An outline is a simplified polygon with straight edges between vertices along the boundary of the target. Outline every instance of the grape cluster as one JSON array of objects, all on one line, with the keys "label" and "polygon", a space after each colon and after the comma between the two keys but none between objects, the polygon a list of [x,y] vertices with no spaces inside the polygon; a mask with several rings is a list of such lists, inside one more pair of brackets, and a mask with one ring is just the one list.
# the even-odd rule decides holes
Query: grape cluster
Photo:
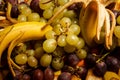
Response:
[{"label": "grape cluster", "polygon": [[[101,47],[97,50],[100,50],[94,53],[96,54],[90,53],[91,49],[86,45],[84,40],[81,35],[81,28],[78,23],[78,11],[76,14],[76,10],[80,9],[80,5],[78,8],[77,4],[73,4],[58,15],[56,19],[52,22],[53,30],[49,31],[45,34],[45,39],[36,41],[31,41],[23,43],[19,43],[15,48],[12,55],[12,58],[15,62],[16,63],[23,68],[23,72],[19,76],[22,74],[22,79],[29,80],[49,80],[47,79],[53,80],[54,75],[53,72],[56,71],[62,71],[62,73],[58,76],[58,80],[71,80],[71,76],[76,74],[78,78],[79,77],[83,80],[86,78],[88,70],[92,68],[93,72],[96,76],[103,77],[107,70],[117,73],[120,67],[119,59],[115,57],[111,56],[107,56],[103,57],[106,53],[107,51],[100,53],[102,51]],[[17,20],[20,22],[32,21],[36,21],[47,22],[63,5],[69,1],[70,0],[31,0],[34,2],[29,5],[24,3],[18,4],[19,16],[18,14]],[[114,30],[114,34],[117,39],[118,45],[120,45],[120,18],[119,13],[118,12],[116,16],[117,25]],[[100,35],[101,40],[100,41],[96,41],[96,43],[104,43],[105,33],[103,29]],[[79,65],[79,64],[82,60],[84,65]],[[33,8],[34,4],[38,7]],[[30,71],[33,73],[29,74],[29,72]],[[98,47],[102,45],[100,45],[96,46]],[[113,47],[116,48],[116,47],[117,46]],[[102,47],[103,49],[103,44]],[[112,69],[115,68],[114,70]],[[46,76],[48,77],[43,77]]]},{"label": "grape cluster", "polygon": [[40,16],[37,12],[33,12],[29,6],[27,4],[23,3],[18,5],[18,9],[20,13],[17,19],[19,22],[33,21],[40,21]]}]

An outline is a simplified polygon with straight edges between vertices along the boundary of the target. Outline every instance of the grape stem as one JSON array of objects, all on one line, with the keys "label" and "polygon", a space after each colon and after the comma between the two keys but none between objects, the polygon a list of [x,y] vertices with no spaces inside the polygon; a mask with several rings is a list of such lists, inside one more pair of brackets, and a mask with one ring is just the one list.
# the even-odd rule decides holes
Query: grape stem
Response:
[{"label": "grape stem", "polygon": [[51,19],[49,19],[45,26],[41,29],[43,29],[47,26],[51,24],[56,17],[68,7],[73,4],[80,2],[86,3],[83,1],[85,0],[74,0],[70,1],[60,8],[60,10],[59,10],[55,13]]},{"label": "grape stem", "polygon": [[100,58],[96,61],[96,63],[100,62],[102,60],[108,55],[111,53],[109,52],[108,52],[105,54]]}]

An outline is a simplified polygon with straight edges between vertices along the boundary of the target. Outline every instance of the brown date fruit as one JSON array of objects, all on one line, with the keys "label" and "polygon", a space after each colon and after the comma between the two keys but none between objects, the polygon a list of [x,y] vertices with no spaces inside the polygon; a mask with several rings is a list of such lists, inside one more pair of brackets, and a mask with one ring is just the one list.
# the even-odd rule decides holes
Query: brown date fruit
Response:
[{"label": "brown date fruit", "polygon": [[43,80],[43,72],[39,69],[37,69],[33,71],[33,75],[32,80]]},{"label": "brown date fruit", "polygon": [[67,72],[63,72],[58,76],[58,80],[71,80],[72,77],[70,76],[72,76],[71,73]]},{"label": "brown date fruit", "polygon": [[48,67],[48,68],[45,69],[44,74],[44,80],[53,80],[54,78],[54,73],[52,69]]}]

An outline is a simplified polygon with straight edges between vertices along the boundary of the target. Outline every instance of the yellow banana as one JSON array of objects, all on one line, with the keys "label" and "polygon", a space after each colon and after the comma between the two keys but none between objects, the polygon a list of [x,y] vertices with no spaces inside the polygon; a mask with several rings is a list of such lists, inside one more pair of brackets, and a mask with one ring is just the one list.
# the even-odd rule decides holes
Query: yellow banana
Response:
[{"label": "yellow banana", "polygon": [[42,29],[46,23],[40,22],[21,22],[23,23],[18,23],[13,25],[9,26],[10,28],[12,26],[13,28],[5,35],[7,36],[4,36],[3,40],[0,41],[0,64],[1,62],[1,57],[3,52],[15,38],[21,34],[19,33],[24,34],[19,38],[19,42],[21,42],[31,40],[35,40],[42,39],[47,31],[52,30],[52,27],[51,26],[47,26],[43,29]]}]

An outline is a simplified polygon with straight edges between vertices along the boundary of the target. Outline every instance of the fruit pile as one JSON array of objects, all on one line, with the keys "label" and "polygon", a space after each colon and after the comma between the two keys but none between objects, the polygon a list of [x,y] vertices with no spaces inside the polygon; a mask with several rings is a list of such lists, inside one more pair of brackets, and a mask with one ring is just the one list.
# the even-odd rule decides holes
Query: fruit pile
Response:
[{"label": "fruit pile", "polygon": [[[82,32],[83,28],[80,24],[82,20],[78,19],[83,15],[79,15],[84,11],[83,7],[89,3],[93,3],[99,5],[104,5],[106,4],[101,2],[95,1],[86,1],[85,5],[78,0],[40,0],[5,0],[1,1],[0,12],[0,16],[5,17],[0,19],[0,27],[1,25],[0,37],[0,80],[92,80],[120,80],[120,56],[119,58],[120,53],[119,48],[120,50],[120,13],[119,8],[113,8],[119,5],[118,2],[112,2],[105,7],[111,15],[109,17],[105,15],[109,21],[105,20],[105,25],[104,23],[105,28],[103,27],[100,33],[100,38],[98,41],[95,37],[94,41],[90,41],[94,39],[92,38],[87,38],[87,42],[83,33],[88,33],[93,36],[92,28],[94,28],[92,24],[90,28],[86,27],[83,29],[90,32]],[[105,46],[107,39],[106,41],[107,30],[109,33],[109,27],[105,27],[109,22],[112,26],[115,20],[116,25],[113,31],[112,44],[109,49]],[[94,16],[89,16],[89,20],[88,18],[83,25],[87,24],[87,22],[91,24]],[[95,7],[89,5],[87,9],[92,9]],[[95,42],[90,47],[89,42]],[[91,14],[96,12],[93,10]],[[86,12],[85,16],[87,14],[87,10]],[[95,25],[95,30],[97,28]],[[90,35],[86,36],[87,37]]]}]

